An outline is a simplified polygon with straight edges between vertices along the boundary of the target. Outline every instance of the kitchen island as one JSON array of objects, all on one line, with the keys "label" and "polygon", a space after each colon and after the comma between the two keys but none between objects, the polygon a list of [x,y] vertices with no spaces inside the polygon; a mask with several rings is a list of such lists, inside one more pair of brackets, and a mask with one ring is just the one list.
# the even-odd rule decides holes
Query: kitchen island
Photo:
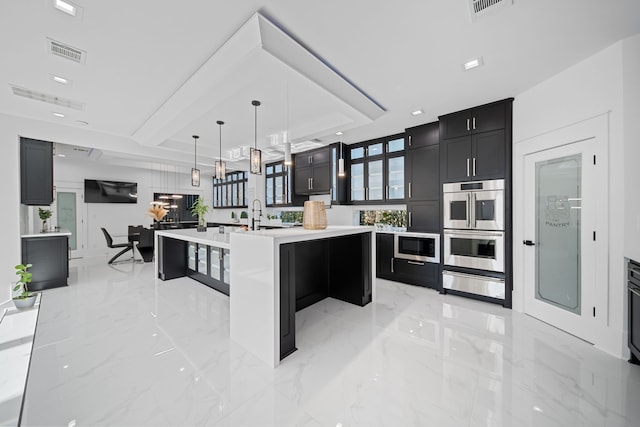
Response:
[{"label": "kitchen island", "polygon": [[[172,244],[178,241],[191,241],[209,245],[229,245],[230,256],[230,337],[270,366],[276,367],[283,358],[295,351],[295,312],[327,297],[331,297],[362,306],[372,301],[373,254],[372,235],[374,230],[370,227],[346,226],[331,226],[324,230],[308,230],[299,228],[267,230],[218,234],[216,229],[201,233],[182,230],[156,232],[156,239],[166,239],[156,241],[156,268],[159,278],[163,278],[162,268],[167,259],[184,259],[186,264],[187,253],[184,246]],[[174,277],[165,273],[164,280]]]}]

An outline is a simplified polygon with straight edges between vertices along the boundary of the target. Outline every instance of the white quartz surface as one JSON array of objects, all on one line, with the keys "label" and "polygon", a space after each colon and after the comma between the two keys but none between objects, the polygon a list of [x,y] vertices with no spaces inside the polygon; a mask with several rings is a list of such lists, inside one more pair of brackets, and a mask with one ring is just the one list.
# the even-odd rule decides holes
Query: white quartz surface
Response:
[{"label": "white quartz surface", "polygon": [[41,232],[33,234],[24,234],[20,236],[23,238],[46,237],[59,236],[69,236],[73,234],[68,230],[64,229],[61,229],[57,231]]},{"label": "white quartz surface", "polygon": [[302,241],[322,239],[333,237],[369,232],[373,232],[373,227],[365,226],[329,226],[325,229],[321,230],[310,230],[299,227],[290,228],[250,231],[242,233],[231,233],[231,242],[238,235],[260,238],[273,238],[278,244]]},{"label": "white quartz surface", "polygon": [[230,249],[230,242],[229,237],[230,233],[227,232],[222,234],[220,233],[218,227],[211,227],[205,232],[198,232],[196,228],[188,229],[166,230],[156,230],[155,234],[158,236],[162,236],[192,242],[229,249]]},{"label": "white quartz surface", "polygon": [[11,300],[0,306],[0,345],[0,426],[11,426],[18,425],[23,395],[27,378],[40,302],[41,295],[39,295],[34,308],[17,310]]}]

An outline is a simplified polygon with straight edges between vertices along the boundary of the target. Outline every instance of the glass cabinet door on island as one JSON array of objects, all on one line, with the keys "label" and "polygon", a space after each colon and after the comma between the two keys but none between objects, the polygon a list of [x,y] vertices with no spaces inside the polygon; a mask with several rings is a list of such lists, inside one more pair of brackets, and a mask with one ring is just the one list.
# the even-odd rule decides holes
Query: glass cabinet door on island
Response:
[{"label": "glass cabinet door on island", "polygon": [[210,254],[210,277],[216,280],[221,280],[221,269],[220,262],[221,252],[221,248],[217,247],[211,247]]}]

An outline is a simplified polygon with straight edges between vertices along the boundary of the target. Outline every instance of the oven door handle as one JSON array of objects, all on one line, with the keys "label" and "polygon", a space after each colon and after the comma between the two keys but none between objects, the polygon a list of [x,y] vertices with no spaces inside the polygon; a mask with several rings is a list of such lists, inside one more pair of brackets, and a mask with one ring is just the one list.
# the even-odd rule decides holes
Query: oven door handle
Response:
[{"label": "oven door handle", "polygon": [[471,228],[471,193],[467,193],[466,198],[467,208],[466,217],[467,215],[466,222],[466,228]]},{"label": "oven door handle", "polygon": [[476,196],[474,193],[470,193],[470,200],[471,198],[470,207],[471,219],[472,223],[472,227],[471,228],[475,229],[477,228],[476,209]]}]

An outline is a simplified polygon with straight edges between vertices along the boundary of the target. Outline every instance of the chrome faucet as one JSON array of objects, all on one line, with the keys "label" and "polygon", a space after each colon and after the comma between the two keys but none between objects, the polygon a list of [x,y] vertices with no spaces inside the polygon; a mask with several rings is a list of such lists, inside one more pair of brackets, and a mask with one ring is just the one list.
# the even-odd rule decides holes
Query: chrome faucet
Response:
[{"label": "chrome faucet", "polygon": [[[260,219],[262,215],[262,210],[261,201],[258,199],[254,199],[252,203],[252,225],[251,229],[255,231],[255,230],[259,229]],[[258,202],[259,209],[258,207],[257,211],[255,208],[255,203]],[[256,211],[258,212],[258,218],[256,221]],[[256,222],[257,224],[257,229],[256,226]]]}]

